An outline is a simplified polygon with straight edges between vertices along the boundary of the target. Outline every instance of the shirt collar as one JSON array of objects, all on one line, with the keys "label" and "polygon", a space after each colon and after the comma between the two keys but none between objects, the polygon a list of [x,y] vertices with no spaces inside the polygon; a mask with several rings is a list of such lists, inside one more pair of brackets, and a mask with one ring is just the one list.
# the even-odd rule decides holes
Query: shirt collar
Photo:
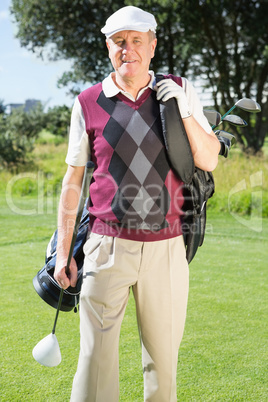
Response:
[{"label": "shirt collar", "polygon": [[112,73],[102,81],[102,86],[104,94],[107,98],[109,98],[115,96],[119,93],[121,93],[133,101],[135,101],[144,93],[147,88],[149,88],[153,89],[155,82],[155,76],[153,71],[149,69],[149,73],[151,77],[151,79],[147,87],[141,89],[138,94],[137,99],[133,99],[135,98],[129,93],[124,91],[117,87],[112,78]]}]

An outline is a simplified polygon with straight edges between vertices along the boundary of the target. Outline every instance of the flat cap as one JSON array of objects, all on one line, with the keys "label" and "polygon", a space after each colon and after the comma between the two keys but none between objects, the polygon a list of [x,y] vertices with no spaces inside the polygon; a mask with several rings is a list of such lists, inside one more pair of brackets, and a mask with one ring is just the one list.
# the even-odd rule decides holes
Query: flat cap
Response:
[{"label": "flat cap", "polygon": [[153,15],[137,7],[131,6],[127,6],[120,9],[110,16],[106,21],[105,26],[101,30],[102,33],[106,35],[106,37],[110,37],[116,33],[122,31],[127,30],[131,30],[141,32],[156,31],[157,24],[155,19]]}]

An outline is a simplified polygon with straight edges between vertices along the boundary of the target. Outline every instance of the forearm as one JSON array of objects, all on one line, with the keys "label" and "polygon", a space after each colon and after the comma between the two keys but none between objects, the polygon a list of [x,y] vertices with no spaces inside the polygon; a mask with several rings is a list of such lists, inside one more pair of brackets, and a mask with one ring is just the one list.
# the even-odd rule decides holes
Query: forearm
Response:
[{"label": "forearm", "polygon": [[68,271],[66,271],[67,262],[74,228],[81,190],[84,167],[75,167],[69,166],[63,182],[58,214],[58,229],[57,252],[57,259],[54,273],[54,277],[61,287],[65,289],[71,286],[75,286],[77,279],[77,266],[74,259],[71,260]]},{"label": "forearm", "polygon": [[218,161],[218,156],[220,149],[220,144],[213,131],[209,134],[200,126],[193,116],[183,119],[184,126],[189,140],[195,164],[199,168],[206,171],[212,171],[216,168]]},{"label": "forearm", "polygon": [[[61,260],[67,259],[68,254],[70,247],[76,216],[79,200],[81,190],[82,176],[81,174],[84,168],[75,168],[69,167],[63,181],[58,213],[58,230],[57,253],[57,258]],[[77,174],[75,169],[79,169],[78,170]]]},{"label": "forearm", "polygon": [[[71,241],[74,227],[75,219],[78,203],[74,202],[76,197],[73,197],[73,191],[66,189],[61,195],[59,206],[58,215],[58,229],[57,252],[57,259],[66,259],[67,261],[68,251],[70,248]],[[70,199],[72,200],[70,204]]]}]

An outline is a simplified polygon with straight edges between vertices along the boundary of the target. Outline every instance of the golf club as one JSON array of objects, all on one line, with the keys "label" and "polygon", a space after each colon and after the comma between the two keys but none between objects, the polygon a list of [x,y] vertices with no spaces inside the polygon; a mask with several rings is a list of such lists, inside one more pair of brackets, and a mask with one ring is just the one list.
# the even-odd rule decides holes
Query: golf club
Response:
[{"label": "golf club", "polygon": [[229,151],[231,147],[231,141],[227,138],[219,136],[218,135],[218,139],[220,143],[221,147],[219,154],[220,155],[224,156],[226,158],[228,157]]},{"label": "golf club", "polygon": [[[259,104],[255,101],[251,99],[247,98],[242,98],[235,103],[221,118],[221,120],[222,120],[233,111],[236,107],[242,110],[253,113],[256,113],[261,111],[261,108]],[[216,125],[214,125],[213,124],[212,129],[216,127]]]},{"label": "golf club", "polygon": [[235,115],[228,115],[222,119],[222,121],[227,122],[232,125],[239,127],[244,127],[248,125],[246,121],[239,116]]},{"label": "golf club", "polygon": [[[49,367],[53,367],[59,365],[61,361],[61,355],[59,346],[58,341],[55,334],[56,325],[62,301],[64,289],[62,288],[60,293],[59,298],[56,314],[52,331],[52,333],[47,336],[40,341],[34,348],[32,352],[33,356],[37,362],[45,366]],[[85,168],[77,212],[73,232],[71,243],[66,266],[66,273],[68,272],[71,260],[79,226],[85,202],[88,192],[90,182],[93,174],[94,168],[94,162],[89,161],[85,167]]]},{"label": "golf club", "polygon": [[232,125],[239,127],[243,127],[247,126],[247,122],[239,116],[235,115],[228,115],[223,118],[222,117],[220,113],[215,110],[204,109],[204,114],[206,117],[209,123],[215,128],[223,122],[227,122]]},{"label": "golf club", "polygon": [[214,110],[206,109],[203,110],[204,114],[206,117],[209,123],[210,124],[215,126],[215,127],[219,125],[221,121],[221,114],[218,112]]},{"label": "golf club", "polygon": [[229,153],[230,148],[236,143],[236,139],[235,136],[225,131],[221,130],[216,130],[215,133],[221,145],[221,148],[219,154],[227,158]]},{"label": "golf club", "polygon": [[220,130],[218,130],[214,133],[218,136],[220,136],[220,137],[229,139],[230,141],[231,146],[232,146],[236,143],[236,139],[235,136],[230,133],[226,131]]}]

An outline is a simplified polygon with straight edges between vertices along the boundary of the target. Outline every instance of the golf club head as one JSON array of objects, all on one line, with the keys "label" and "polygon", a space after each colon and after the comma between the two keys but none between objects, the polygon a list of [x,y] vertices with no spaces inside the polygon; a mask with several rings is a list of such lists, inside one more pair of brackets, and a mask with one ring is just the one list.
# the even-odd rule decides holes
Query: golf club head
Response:
[{"label": "golf club head", "polygon": [[221,148],[219,154],[220,155],[225,156],[223,157],[227,158],[229,151],[231,147],[231,141],[227,138],[223,138],[225,137],[218,136],[218,139],[221,145]]},{"label": "golf club head", "polygon": [[248,125],[246,121],[239,116],[235,115],[228,115],[222,119],[222,121],[227,122],[232,125],[239,127],[244,127]]},{"label": "golf club head", "polygon": [[221,120],[221,114],[218,112],[214,110],[204,109],[204,114],[206,117],[209,123],[210,124],[214,126],[218,126],[220,124]]},{"label": "golf club head", "polygon": [[251,99],[247,98],[242,98],[235,103],[235,106],[245,111],[253,113],[256,113],[261,111],[261,108],[259,104],[255,101]]},{"label": "golf club head", "polygon": [[219,137],[220,136],[221,138],[225,138],[229,140],[230,141],[230,145],[232,146],[237,142],[235,136],[232,134],[226,131],[222,130],[218,130],[214,133]]},{"label": "golf club head", "polygon": [[49,367],[54,367],[60,364],[61,360],[61,354],[59,345],[55,334],[51,333],[40,341],[34,348],[32,352],[33,356],[36,361],[42,365]]}]

